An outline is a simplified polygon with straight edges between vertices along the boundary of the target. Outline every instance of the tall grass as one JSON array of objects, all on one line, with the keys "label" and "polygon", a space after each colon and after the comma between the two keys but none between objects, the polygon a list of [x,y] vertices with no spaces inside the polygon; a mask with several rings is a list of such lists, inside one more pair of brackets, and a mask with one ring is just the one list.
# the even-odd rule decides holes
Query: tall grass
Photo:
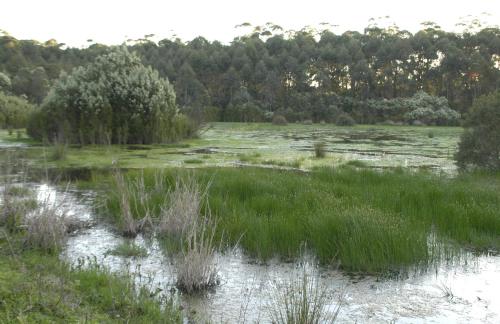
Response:
[{"label": "tall grass", "polygon": [[203,192],[193,177],[189,177],[185,179],[177,178],[173,189],[168,192],[168,199],[160,209],[158,232],[162,235],[177,237],[181,237],[184,233],[189,232],[196,226],[201,210],[203,200],[206,198],[206,188]]},{"label": "tall grass", "polygon": [[197,222],[192,227],[184,238],[185,243],[181,253],[174,263],[177,274],[177,287],[181,290],[190,294],[206,290],[217,285],[219,281],[218,278],[218,272],[216,256],[216,247],[214,239],[215,231],[215,226],[212,220],[205,218],[198,218]]},{"label": "tall grass", "polygon": [[27,227],[25,241],[26,245],[32,248],[39,249],[49,252],[57,252],[62,248],[67,236],[67,232],[68,228],[67,223],[68,222],[67,215],[62,203],[54,203],[47,199],[39,203],[38,207],[35,210],[25,217],[26,227]]},{"label": "tall grass", "polygon": [[115,170],[113,184],[115,193],[106,198],[107,211],[114,214],[123,234],[127,236],[134,236],[144,229],[146,223],[164,240],[174,253],[179,252],[175,259],[174,265],[177,273],[177,287],[181,290],[190,294],[204,290],[214,286],[218,283],[218,275],[216,257],[217,247],[215,241],[215,220],[210,215],[207,200],[207,191],[209,187],[209,182],[202,188],[192,176],[172,178],[159,171],[152,174],[142,172],[134,177],[126,179],[120,170]]},{"label": "tall grass", "polygon": [[[440,258],[440,251],[445,250],[452,255],[461,247],[482,251],[500,249],[500,175],[487,174],[461,175],[453,179],[423,172],[413,173],[400,170],[380,172],[343,167],[335,169],[328,168],[316,169],[309,173],[246,168],[242,169],[223,168],[198,170],[193,173],[201,187],[211,182],[208,194],[210,207],[218,219],[216,239],[220,239],[222,231],[228,243],[238,243],[248,254],[265,260],[274,256],[290,259],[297,257],[304,243],[313,251],[322,263],[338,263],[343,269],[373,273],[404,270],[414,266],[426,267]],[[170,189],[150,193],[149,207],[154,218],[158,218],[160,213],[157,209]],[[184,171],[174,170],[164,174],[166,187],[174,188],[175,178]],[[156,172],[145,170],[143,176],[152,189]],[[127,182],[133,181],[142,174],[133,172],[127,175]],[[116,206],[118,202],[111,200],[111,205]],[[141,216],[131,213],[136,220]]]},{"label": "tall grass", "polygon": [[282,283],[278,282],[272,293],[272,298],[268,308],[270,318],[272,323],[281,324],[308,324],[333,323],[336,321],[341,305],[342,294],[337,302],[335,308],[331,311],[328,310],[328,306],[332,301],[328,293],[326,288],[319,283],[318,279],[307,274],[304,268],[301,278],[293,278],[288,282]]}]

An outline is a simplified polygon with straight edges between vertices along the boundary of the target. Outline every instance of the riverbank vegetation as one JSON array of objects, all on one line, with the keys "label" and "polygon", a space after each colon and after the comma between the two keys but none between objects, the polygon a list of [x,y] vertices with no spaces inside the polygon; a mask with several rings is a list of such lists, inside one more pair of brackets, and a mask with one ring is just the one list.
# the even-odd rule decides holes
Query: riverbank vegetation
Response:
[{"label": "riverbank vegetation", "polygon": [[0,212],[0,323],[48,322],[55,323],[80,322],[95,322],[120,323],[124,320],[140,323],[181,323],[181,313],[172,298],[155,298],[146,288],[135,285],[128,273],[113,274],[93,260],[81,260],[77,263],[70,265],[60,260],[59,253],[63,250],[65,241],[71,230],[63,203],[54,201],[48,198],[42,200],[34,199],[34,192],[22,183],[10,181],[12,174],[2,174],[2,192]]},{"label": "riverbank vegetation", "polygon": [[[415,266],[424,268],[443,257],[444,252],[448,258],[458,251],[460,247],[479,251],[498,250],[500,227],[500,199],[496,193],[500,188],[500,178],[496,175],[465,175],[454,178],[441,177],[423,172],[411,173],[401,170],[381,172],[344,167],[336,169],[320,168],[308,173],[244,168],[202,169],[192,173],[201,184],[210,183],[208,195],[210,209],[218,218],[218,239],[224,238],[229,245],[238,243],[246,253],[264,261],[275,256],[287,260],[296,258],[304,246],[311,250],[323,264],[338,264],[345,270],[375,273],[404,270]],[[146,208],[155,220],[160,212],[158,204],[168,191],[153,191],[158,175],[146,169],[144,172],[128,172],[126,181],[143,181],[151,196],[148,201],[130,201],[133,218],[142,219]],[[106,213],[116,222],[121,222],[121,207],[115,196],[108,196]],[[186,171],[170,170],[163,175],[171,188],[175,182],[173,178]],[[110,193],[116,190],[112,187],[105,190]]]},{"label": "riverbank vegetation", "polygon": [[182,323],[181,311],[171,300],[167,300],[163,303],[151,296],[150,292],[134,285],[130,277],[125,274],[113,274],[97,264],[83,268],[76,265],[72,267],[59,260],[58,254],[49,254],[24,248],[22,234],[10,235],[0,226],[0,322],[10,323],[15,322],[27,323],[36,322],[64,323],[71,322],[94,322],[121,323],[125,320],[137,323]]}]

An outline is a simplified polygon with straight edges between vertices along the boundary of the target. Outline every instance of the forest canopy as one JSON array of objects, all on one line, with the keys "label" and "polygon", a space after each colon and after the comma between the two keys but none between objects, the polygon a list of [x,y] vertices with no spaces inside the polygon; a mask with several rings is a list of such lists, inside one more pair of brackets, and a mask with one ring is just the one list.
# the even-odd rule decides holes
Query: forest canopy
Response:
[{"label": "forest canopy", "polygon": [[[126,43],[128,49],[136,53],[144,64],[158,71],[160,77],[169,79],[174,87],[180,109],[195,117],[223,121],[258,121],[271,120],[274,114],[283,115],[289,121],[334,121],[339,114],[349,114],[359,123],[383,122],[387,120],[394,122],[408,122],[424,112],[431,113],[430,109],[418,110],[411,117],[402,109],[401,114],[380,116],[380,110],[372,110],[388,101],[411,98],[422,91],[437,100],[445,97],[450,108],[463,116],[468,112],[474,99],[497,90],[500,86],[500,29],[490,27],[457,33],[445,31],[435,24],[427,22],[419,32],[411,33],[393,26],[386,28],[370,25],[362,33],[351,30],[338,35],[329,30],[314,30],[306,28],[299,31],[284,31],[272,24],[254,27],[253,32],[234,39],[229,45],[199,37],[187,42],[176,39],[165,39],[155,43],[147,37]],[[61,72],[89,63],[108,51],[110,47],[100,44],[92,44],[87,48],[68,48],[54,40],[44,43],[4,36],[0,40],[0,69],[12,79],[12,92],[18,95],[25,94],[33,103],[39,103]],[[440,124],[442,109],[438,113],[422,116],[418,122]]]}]

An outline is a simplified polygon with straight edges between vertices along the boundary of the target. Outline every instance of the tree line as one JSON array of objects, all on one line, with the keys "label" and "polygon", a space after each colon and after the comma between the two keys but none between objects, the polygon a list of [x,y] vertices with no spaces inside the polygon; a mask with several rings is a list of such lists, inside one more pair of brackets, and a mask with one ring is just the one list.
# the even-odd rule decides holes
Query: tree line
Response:
[{"label": "tree line", "polygon": [[[229,45],[216,41],[211,42],[201,37],[185,42],[178,39],[165,39],[156,43],[146,38],[127,43],[128,49],[138,55],[144,64],[158,71],[160,76],[169,79],[175,90],[178,106],[191,116],[198,119],[228,121],[265,121],[277,114],[283,115],[290,121],[334,121],[337,116],[347,113],[360,123],[393,122],[440,124],[454,123],[468,112],[475,98],[500,89],[500,29],[491,27],[457,33],[444,31],[434,23],[426,23],[420,31],[413,33],[394,27],[382,28],[375,25],[368,26],[362,33],[349,31],[337,35],[328,29],[320,31],[308,28],[297,31],[285,31],[278,25],[255,26],[249,34],[235,38]],[[0,71],[9,77],[13,94],[24,95],[33,103],[41,103],[60,73],[94,61],[96,57],[109,52],[110,47],[95,43],[85,48],[68,48],[54,40],[43,43],[29,40],[18,40],[6,34],[0,39]],[[433,104],[428,107],[420,107],[417,100]]]}]

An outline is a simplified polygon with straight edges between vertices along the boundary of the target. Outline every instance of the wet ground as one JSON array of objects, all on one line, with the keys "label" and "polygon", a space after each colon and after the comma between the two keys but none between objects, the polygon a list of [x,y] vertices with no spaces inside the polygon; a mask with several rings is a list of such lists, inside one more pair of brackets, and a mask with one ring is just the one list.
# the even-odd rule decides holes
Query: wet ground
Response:
[{"label": "wet ground", "polygon": [[[351,127],[340,127],[329,124],[317,124],[311,125],[291,124],[284,126],[254,123],[214,123],[201,132],[200,137],[174,144],[158,145],[90,146],[81,148],[69,146],[64,160],[51,162],[51,147],[30,147],[31,157],[43,165],[51,167],[98,168],[110,167],[114,161],[126,168],[137,168],[180,167],[193,168],[209,166],[230,166],[253,165],[265,167],[276,167],[309,169],[316,166],[334,166],[353,161],[362,161],[366,166],[376,168],[398,167],[413,168],[424,168],[450,173],[456,170],[453,158],[462,129],[457,127],[434,127],[378,126],[366,125]],[[15,142],[16,138],[0,134],[0,147],[23,145]],[[315,158],[314,143],[324,143],[327,157],[320,159]]]},{"label": "wet ground", "polygon": [[[318,267],[309,259],[304,259],[303,264],[272,261],[264,265],[248,258],[237,249],[218,256],[221,284],[212,291],[202,296],[180,298],[188,317],[195,320],[204,319],[227,323],[244,322],[269,322],[268,311],[273,291],[278,283],[299,277],[304,269],[327,288],[331,301],[331,310],[338,304],[342,290],[344,295],[339,316],[340,322],[357,323],[500,323],[500,317],[500,256],[475,256],[471,254],[456,264],[441,265],[424,273],[410,275],[402,279],[384,279],[367,276],[349,276],[338,270]],[[105,225],[97,223],[90,207],[94,194],[90,192],[67,191],[62,192],[46,185],[36,185],[38,199],[64,199],[73,216],[85,222],[96,223],[91,227],[77,231],[69,239],[61,258],[73,264],[92,261],[105,266],[114,271],[130,273],[136,281],[161,294],[170,294],[174,291],[175,271],[172,265],[172,258],[166,255],[155,239],[141,236],[134,239],[136,244],[147,249],[147,257],[129,258],[111,255],[110,251],[125,240]]]}]

